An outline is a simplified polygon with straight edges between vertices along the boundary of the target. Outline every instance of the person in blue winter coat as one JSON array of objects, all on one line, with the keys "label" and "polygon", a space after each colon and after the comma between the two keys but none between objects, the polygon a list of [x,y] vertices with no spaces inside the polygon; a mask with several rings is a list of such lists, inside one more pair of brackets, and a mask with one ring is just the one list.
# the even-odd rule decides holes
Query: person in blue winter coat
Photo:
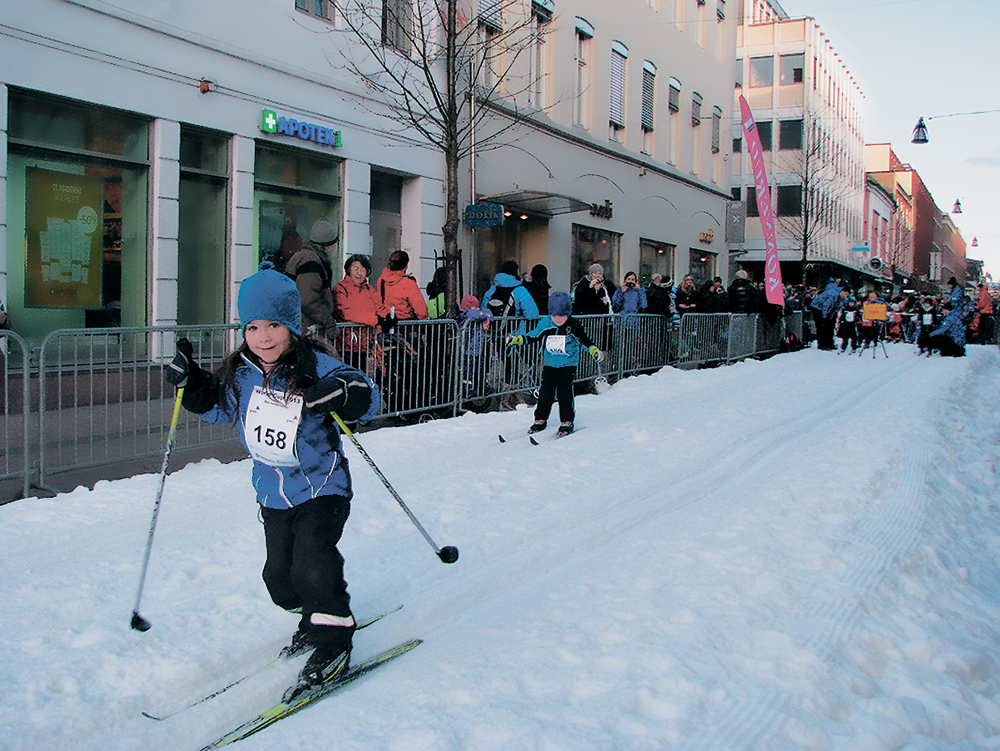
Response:
[{"label": "person in blue winter coat", "polygon": [[831,279],[825,289],[812,300],[811,307],[814,312],[814,316],[817,332],[816,336],[818,348],[822,350],[835,350],[834,335],[835,323],[837,314],[842,307],[841,288],[835,279]]},{"label": "person in blue winter coat", "polygon": [[965,325],[963,315],[963,307],[955,307],[950,300],[941,305],[945,315],[940,327],[930,333],[928,340],[928,349],[931,354],[936,350],[940,351],[942,356],[951,357],[960,357],[965,355],[965,346],[966,340]]},{"label": "person in blue winter coat", "polygon": [[[481,310],[490,312],[494,318],[506,316],[514,316],[522,318],[524,322],[533,322],[539,318],[538,308],[529,291],[519,278],[519,269],[517,263],[511,260],[503,263],[500,271],[494,278],[494,284],[487,290],[482,299]],[[527,323],[523,323],[517,329],[518,333],[523,333]]]},{"label": "person in blue winter coat", "polygon": [[518,334],[510,338],[508,343],[512,346],[522,346],[526,340],[544,339],[543,367],[538,399],[534,413],[535,421],[529,429],[531,434],[545,429],[554,401],[558,398],[560,421],[559,436],[573,433],[575,417],[573,383],[580,355],[581,347],[585,347],[592,357],[599,362],[604,359],[604,353],[593,343],[579,322],[571,316],[573,301],[567,292],[555,292],[550,296],[548,305],[549,315],[524,335]]},{"label": "person in blue winter coat", "polygon": [[[630,271],[624,277],[622,286],[615,291],[612,297],[613,312],[623,315],[627,322],[629,316],[641,314],[647,309],[647,297],[646,292],[638,283],[636,273]],[[634,320],[632,325],[637,325]]]},{"label": "person in blue winter coat", "polygon": [[286,700],[347,670],[355,626],[343,568],[344,560],[337,549],[353,496],[351,476],[333,412],[346,422],[372,418],[379,403],[378,387],[360,372],[329,355],[322,345],[301,336],[301,302],[295,283],[266,262],[240,285],[237,304],[245,340],[215,374],[205,371],[192,359],[193,347],[185,339],[178,342],[178,354],[166,368],[165,379],[184,390],[182,406],[213,424],[237,423],[241,439],[253,459],[252,478],[264,528],[266,551],[263,579],[273,602],[287,611],[301,613],[298,629],[282,654],[288,656],[314,649]]}]

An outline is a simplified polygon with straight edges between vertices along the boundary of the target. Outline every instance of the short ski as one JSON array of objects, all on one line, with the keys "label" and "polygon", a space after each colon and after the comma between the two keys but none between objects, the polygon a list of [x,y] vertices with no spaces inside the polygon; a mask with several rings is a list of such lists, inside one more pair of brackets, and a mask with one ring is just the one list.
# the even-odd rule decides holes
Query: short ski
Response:
[{"label": "short ski", "polygon": [[[279,656],[231,682],[227,685],[184,706],[172,712],[161,715],[154,715],[144,711],[141,713],[146,717],[153,720],[162,721],[181,713],[218,696],[249,679],[283,662],[286,658]],[[361,630],[400,610],[404,606],[400,604],[392,609],[371,617],[359,621],[356,630]]]},{"label": "short ski", "polygon": [[382,665],[406,653],[420,644],[422,640],[416,639],[399,644],[376,655],[351,668],[336,679],[302,695],[289,704],[280,703],[242,724],[201,749],[201,751],[210,751],[246,738],[295,713],[315,702],[330,695]]},{"label": "short ski", "polygon": [[[573,432],[562,434],[556,432],[550,435],[542,436],[543,440],[555,440],[569,436],[570,436],[586,428],[583,426],[581,427],[576,427]],[[530,440],[533,445],[540,445],[540,441],[534,436],[530,436]]]}]

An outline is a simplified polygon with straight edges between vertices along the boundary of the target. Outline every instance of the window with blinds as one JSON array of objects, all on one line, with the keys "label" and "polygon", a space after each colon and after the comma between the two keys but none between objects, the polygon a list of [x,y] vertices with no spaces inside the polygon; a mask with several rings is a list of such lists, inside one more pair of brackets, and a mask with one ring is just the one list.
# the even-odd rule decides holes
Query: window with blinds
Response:
[{"label": "window with blinds", "polygon": [[679,112],[680,108],[680,104],[681,82],[677,79],[672,77],[669,82],[669,99],[668,104],[670,112]]},{"label": "window with blinds", "polygon": [[643,67],[642,100],[641,127],[646,132],[652,132],[654,129],[655,119],[654,115],[655,111],[655,84],[656,68],[651,62],[646,61]]},{"label": "window with blinds", "polygon": [[701,122],[701,118],[702,96],[696,92],[692,96],[692,126],[700,126]]},{"label": "window with blinds", "polygon": [[720,153],[721,147],[721,133],[722,111],[720,107],[713,107],[712,122],[711,149],[713,154]]},{"label": "window with blinds", "polygon": [[610,101],[609,118],[611,125],[619,129],[625,128],[625,104],[626,82],[627,48],[616,41],[612,46],[610,74]]},{"label": "window with blinds", "polygon": [[478,17],[481,24],[497,31],[502,30],[503,14],[503,0],[478,0],[479,13]]}]

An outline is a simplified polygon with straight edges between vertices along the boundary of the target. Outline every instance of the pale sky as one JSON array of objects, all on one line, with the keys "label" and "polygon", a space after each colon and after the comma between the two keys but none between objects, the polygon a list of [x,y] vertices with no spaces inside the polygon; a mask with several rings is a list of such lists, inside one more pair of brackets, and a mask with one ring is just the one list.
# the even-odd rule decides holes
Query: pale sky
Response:
[{"label": "pale sky", "polygon": [[[866,143],[890,143],[900,160],[917,170],[941,210],[950,213],[958,198],[964,213],[950,214],[967,242],[967,256],[982,259],[995,281],[1000,281],[1000,112],[937,119],[935,116],[1000,109],[1000,0],[778,0],[791,17],[811,16],[824,32],[865,95],[864,123]],[[924,116],[930,142],[924,145],[910,144],[912,130],[920,116]],[[976,237],[980,246],[970,247]]]}]

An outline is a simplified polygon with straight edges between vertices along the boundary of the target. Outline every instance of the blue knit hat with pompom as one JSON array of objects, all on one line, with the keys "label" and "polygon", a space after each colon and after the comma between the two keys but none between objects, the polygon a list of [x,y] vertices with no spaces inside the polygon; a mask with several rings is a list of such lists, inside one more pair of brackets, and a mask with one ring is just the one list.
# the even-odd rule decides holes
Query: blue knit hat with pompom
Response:
[{"label": "blue knit hat with pompom", "polygon": [[244,329],[253,320],[276,321],[282,324],[295,334],[301,336],[301,298],[295,283],[291,278],[276,270],[272,263],[265,261],[260,264],[259,271],[242,282],[239,289],[237,303],[240,322]]}]

